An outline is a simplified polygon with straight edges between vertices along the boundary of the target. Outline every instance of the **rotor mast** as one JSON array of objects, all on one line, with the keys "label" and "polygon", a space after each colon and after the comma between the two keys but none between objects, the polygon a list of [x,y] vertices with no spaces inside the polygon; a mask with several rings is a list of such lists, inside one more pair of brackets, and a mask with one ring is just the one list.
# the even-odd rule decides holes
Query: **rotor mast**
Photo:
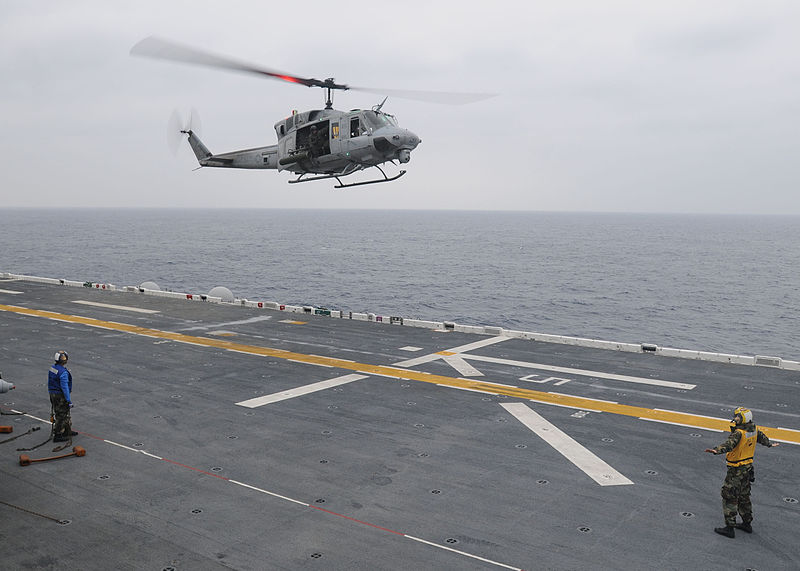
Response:
[{"label": "rotor mast", "polygon": [[332,108],[333,90],[338,88],[339,89],[347,89],[347,86],[340,86],[335,83],[334,78],[326,78],[322,86],[324,86],[326,90],[326,105],[325,109],[331,110]]}]

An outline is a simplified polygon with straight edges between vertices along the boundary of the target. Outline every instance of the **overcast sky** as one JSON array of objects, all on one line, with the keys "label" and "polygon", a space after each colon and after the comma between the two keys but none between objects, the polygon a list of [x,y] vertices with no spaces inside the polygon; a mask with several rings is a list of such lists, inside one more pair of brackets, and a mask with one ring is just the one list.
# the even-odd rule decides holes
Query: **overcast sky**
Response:
[{"label": "overcast sky", "polygon": [[[529,210],[800,214],[800,3],[794,1],[531,1],[466,3],[406,0],[399,2],[206,2],[4,1],[0,18],[0,112],[2,116],[0,206],[283,207]],[[390,98],[384,108],[422,139],[402,179],[392,183],[335,191],[330,180],[289,186],[290,172],[200,168],[186,142],[174,157],[166,144],[167,121],[174,108],[186,115],[194,106],[202,119],[202,140],[215,153],[277,143],[273,124],[292,112],[323,107],[323,91],[252,76],[129,56],[132,45],[150,34],[306,77],[329,78],[353,85],[418,90],[493,92],[498,97],[460,107]],[[368,93],[338,92],[333,103],[337,109],[369,108],[382,98]]]}]

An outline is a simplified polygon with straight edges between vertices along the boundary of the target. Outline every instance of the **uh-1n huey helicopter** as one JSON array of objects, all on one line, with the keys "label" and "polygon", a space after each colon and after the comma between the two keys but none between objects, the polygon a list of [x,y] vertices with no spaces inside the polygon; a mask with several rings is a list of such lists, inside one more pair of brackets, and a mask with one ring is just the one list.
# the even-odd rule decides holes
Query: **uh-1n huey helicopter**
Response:
[{"label": "uh-1n huey helicopter", "polygon": [[[333,109],[332,94],[334,90],[354,90],[439,103],[462,104],[489,98],[492,94],[427,92],[354,87],[335,82],[333,78],[323,80],[301,77],[242,62],[151,36],[134,45],[130,54],[250,73],[309,87],[319,87],[326,90],[326,108],[293,113],[274,124],[279,144],[217,154],[211,153],[190,127],[181,128],[180,132],[188,136],[188,141],[201,167],[287,170],[299,175],[289,184],[335,178],[339,184],[334,188],[341,188],[393,181],[405,175],[405,169],[390,178],[380,166],[385,163],[408,163],[412,152],[422,141],[417,135],[399,126],[395,117],[381,110],[387,99],[367,110],[356,109],[346,112]],[[380,171],[384,178],[345,184],[341,178],[374,167]]]}]

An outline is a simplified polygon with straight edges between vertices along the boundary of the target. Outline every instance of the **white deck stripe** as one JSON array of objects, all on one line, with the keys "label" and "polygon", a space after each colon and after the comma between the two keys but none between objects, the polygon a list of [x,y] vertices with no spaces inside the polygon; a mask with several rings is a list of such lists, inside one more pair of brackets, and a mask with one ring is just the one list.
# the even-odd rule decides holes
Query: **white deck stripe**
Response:
[{"label": "white deck stripe", "polygon": [[456,553],[464,556],[497,566],[517,571],[522,571],[522,569],[505,564],[452,548],[406,534],[402,535],[409,539],[431,546]]},{"label": "white deck stripe", "polygon": [[117,305],[95,302],[80,300],[74,300],[71,302],[78,304],[100,307],[135,312],[149,314],[160,313],[159,311],[134,307]]},{"label": "white deck stripe", "polygon": [[193,331],[206,330],[214,328],[220,328],[226,326],[245,324],[248,324],[262,321],[271,320],[273,316],[258,316],[250,318],[236,321],[196,326],[180,329],[180,331]]},{"label": "white deck stripe", "polygon": [[467,354],[462,354],[462,358],[480,361],[494,363],[544,370],[555,372],[600,378],[642,384],[690,390],[696,388],[696,385],[684,383],[623,375],[587,370],[561,367],[535,363],[518,361],[484,356]]},{"label": "white deck stripe", "polygon": [[19,294],[23,294],[24,292],[12,290],[0,289],[0,293],[12,294],[15,295]]},{"label": "white deck stripe", "polygon": [[393,366],[407,368],[413,367],[422,364],[430,362],[442,358],[442,355],[435,353],[403,361],[391,364]]},{"label": "white deck stripe", "polygon": [[479,390],[456,386],[444,385],[439,384],[438,386],[445,388],[478,393],[485,394],[496,395],[500,393],[492,393],[485,390]]},{"label": "white deck stripe", "polygon": [[594,454],[530,408],[524,403],[511,403],[500,405],[527,427],[539,436],[601,486],[620,485],[630,485],[634,483]]},{"label": "white deck stripe", "polygon": [[460,374],[464,376],[483,376],[483,373],[473,367],[458,355],[450,355],[442,357],[445,362],[456,370]]},{"label": "white deck stripe", "polygon": [[500,336],[487,338],[471,343],[449,349],[446,351],[457,353],[461,353],[484,347],[508,340],[510,337]]},{"label": "white deck stripe", "polygon": [[[497,336],[478,341],[446,350],[447,352],[456,353],[460,353],[498,343],[510,339],[509,337]],[[407,368],[433,361],[445,357],[439,352],[395,363],[392,366]]]},{"label": "white deck stripe", "polygon": [[229,478],[229,482],[252,490],[281,499],[304,506],[309,508],[309,504],[295,499],[266,490],[241,482]]},{"label": "white deck stripe", "polygon": [[667,424],[684,427],[693,428],[711,431],[716,432],[721,432],[716,429],[693,425],[681,423],[674,422],[658,419],[654,419],[642,417],[639,417],[639,420]]},{"label": "white deck stripe", "polygon": [[368,378],[368,375],[351,374],[299,387],[293,389],[259,397],[236,403],[237,405],[249,408],[254,408],[297,397],[366,378]]}]

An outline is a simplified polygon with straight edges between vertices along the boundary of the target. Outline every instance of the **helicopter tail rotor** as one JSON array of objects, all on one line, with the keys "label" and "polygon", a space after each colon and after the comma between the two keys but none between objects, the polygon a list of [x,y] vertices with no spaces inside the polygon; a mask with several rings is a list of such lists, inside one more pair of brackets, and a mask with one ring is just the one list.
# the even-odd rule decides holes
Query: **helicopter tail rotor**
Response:
[{"label": "helicopter tail rotor", "polygon": [[182,120],[180,113],[174,109],[169,118],[167,128],[167,141],[172,154],[176,156],[182,133],[188,135],[190,139],[192,134],[199,136],[202,130],[200,118],[196,109],[192,108],[187,121]]}]

